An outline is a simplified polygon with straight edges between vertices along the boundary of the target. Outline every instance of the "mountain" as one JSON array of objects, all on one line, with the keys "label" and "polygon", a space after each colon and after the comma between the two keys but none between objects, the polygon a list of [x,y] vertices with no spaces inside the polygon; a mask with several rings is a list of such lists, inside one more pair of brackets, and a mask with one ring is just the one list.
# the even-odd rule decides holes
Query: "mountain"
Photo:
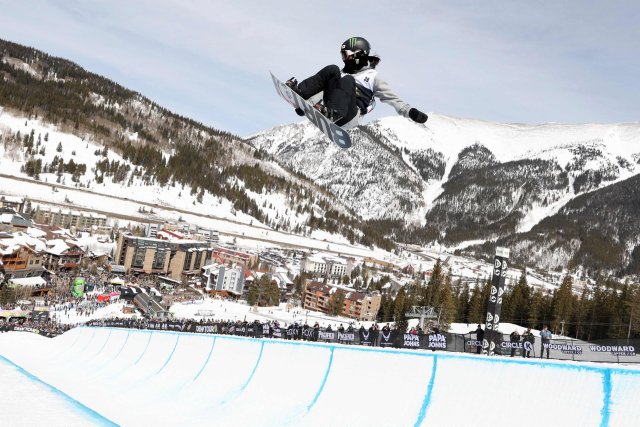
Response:
[{"label": "mountain", "polygon": [[353,212],[347,204],[300,173],[295,173],[278,163],[272,156],[247,144],[240,138],[223,130],[215,129],[169,111],[143,96],[99,75],[87,71],[74,63],[31,48],[0,40],[0,163],[5,174],[70,185],[98,193],[130,196],[133,200],[148,201],[162,206],[187,207],[198,213],[233,216],[244,222],[307,235],[317,229],[344,235],[349,241],[391,249],[394,243],[380,235]]},{"label": "mountain", "polygon": [[[269,153],[293,170],[303,173],[335,194],[384,235],[410,243],[425,244],[436,241],[450,247],[464,247],[470,244],[509,238],[518,239],[535,229],[550,237],[552,229],[541,230],[543,219],[566,213],[570,202],[581,204],[587,193],[626,184],[634,201],[638,196],[631,183],[622,184],[640,172],[640,123],[602,124],[566,124],[552,123],[537,125],[497,123],[430,114],[428,123],[421,125],[400,117],[387,117],[350,131],[355,145],[349,150],[341,150],[328,141],[308,122],[275,127],[244,138],[248,143]],[[605,227],[604,223],[591,223],[593,215],[572,215],[578,241],[571,244],[580,248],[596,228],[601,231],[603,239],[622,251],[621,260],[590,264],[619,271],[629,259],[635,245],[629,243],[640,234],[631,228]],[[560,263],[534,261],[541,266],[565,266],[571,261],[581,265],[597,255],[581,255],[578,249],[569,251]],[[589,210],[604,210],[611,197],[599,195],[592,200]],[[487,251],[477,247],[472,252],[486,255]],[[520,260],[517,248],[513,255]]]}]

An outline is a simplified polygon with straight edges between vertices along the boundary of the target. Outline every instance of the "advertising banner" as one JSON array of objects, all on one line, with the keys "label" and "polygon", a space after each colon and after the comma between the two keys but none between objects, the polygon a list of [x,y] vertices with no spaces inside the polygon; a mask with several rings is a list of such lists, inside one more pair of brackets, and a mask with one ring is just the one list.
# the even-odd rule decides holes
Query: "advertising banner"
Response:
[{"label": "advertising banner", "polygon": [[336,334],[336,332],[332,331],[324,331],[320,330],[318,333],[318,340],[327,341],[331,341],[335,340]]},{"label": "advertising banner", "polygon": [[83,278],[76,278],[74,282],[73,291],[73,295],[77,297],[81,297],[84,295],[85,279]]},{"label": "advertising banner", "polygon": [[427,335],[426,344],[426,349],[434,350],[438,349],[442,350],[446,350],[447,346],[447,336],[443,334],[432,333]]},{"label": "advertising banner", "polygon": [[35,322],[44,323],[45,321],[46,323],[49,318],[49,311],[47,310],[33,310],[31,313],[31,320]]},{"label": "advertising banner", "polygon": [[[198,333],[213,334],[217,334],[218,332],[218,324],[207,325],[203,325],[195,324],[195,328],[194,328],[193,332]],[[192,332],[189,329],[188,332]]]},{"label": "advertising banner", "polygon": [[373,345],[373,341],[374,335],[373,331],[365,330],[359,330],[360,345],[369,346]]},{"label": "advertising banner", "polygon": [[10,325],[6,327],[6,331],[27,332],[29,332],[37,334],[48,338],[52,338],[60,334],[53,332],[47,332],[43,330],[40,330],[36,328],[19,326],[15,325]]},{"label": "advertising banner", "polygon": [[308,341],[310,341],[314,339],[314,329],[310,328],[303,328],[302,331],[302,339]]},{"label": "advertising banner", "polygon": [[20,318],[24,318],[28,317],[28,311],[16,310],[0,310],[0,317],[11,318],[16,318],[16,317]]},{"label": "advertising banner", "polygon": [[394,345],[395,331],[391,330],[388,331],[382,330],[380,336],[381,334],[380,346],[383,347],[390,347]]},{"label": "advertising banner", "polygon": [[344,333],[338,332],[337,334],[337,338],[339,342],[354,342],[355,340],[355,333],[351,332],[348,332]]},{"label": "advertising banner", "polygon": [[403,334],[402,337],[402,347],[409,348],[420,348],[420,336],[416,334]]},{"label": "advertising banner", "polygon": [[286,335],[287,339],[299,339],[300,335],[300,328],[293,327],[286,329]]},{"label": "advertising banner", "polygon": [[493,271],[485,322],[485,330],[482,348],[482,353],[486,355],[494,355],[496,345],[500,337],[498,333],[496,332],[499,326],[500,315],[502,306],[507,267],[507,262],[509,255],[509,249],[498,247],[496,253],[494,260]]}]

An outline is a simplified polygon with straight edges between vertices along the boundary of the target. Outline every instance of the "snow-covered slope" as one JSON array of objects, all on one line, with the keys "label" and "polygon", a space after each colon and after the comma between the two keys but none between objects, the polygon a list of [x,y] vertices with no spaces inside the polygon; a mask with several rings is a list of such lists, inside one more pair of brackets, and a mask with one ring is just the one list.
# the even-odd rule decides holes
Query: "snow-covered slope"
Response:
[{"label": "snow-covered slope", "polygon": [[[0,360],[8,361],[103,417],[101,425],[276,426],[289,425],[312,426],[342,425],[357,426],[469,426],[494,426],[497,418],[478,416],[478,408],[500,405],[500,419],[517,420],[518,426],[538,426],[541,421],[553,426],[574,425],[589,427],[604,426],[631,426],[637,424],[640,377],[638,369],[622,365],[580,363],[568,361],[547,361],[457,354],[440,351],[392,350],[368,347],[185,333],[83,327],[74,329],[57,338],[47,340],[34,334],[15,332],[0,335]],[[365,388],[385,390],[383,407],[371,409],[372,395],[366,392],[354,393],[344,388],[347,377],[357,377]],[[2,383],[10,390],[25,388],[19,380]],[[544,408],[544,418],[530,415],[532,408]],[[491,393],[479,393],[475,384],[485,385]],[[7,393],[2,402],[12,402],[16,393]],[[103,396],[118,395],[120,405]]]},{"label": "snow-covered slope", "polygon": [[[175,208],[203,215],[219,217],[307,236],[319,229],[337,238],[390,249],[394,244],[370,231],[365,233],[364,226],[347,205],[303,176],[293,174],[270,156],[258,152],[233,134],[203,125],[163,108],[147,98],[64,59],[52,57],[41,51],[0,40],[0,139],[0,173],[11,177],[28,178],[61,187],[52,191],[75,187],[86,193],[107,195],[160,207]],[[0,188],[7,194],[33,197],[21,188]],[[39,197],[40,201],[53,201],[51,197]],[[73,205],[76,200],[70,199],[65,204]],[[142,214],[149,207],[139,206]]]},{"label": "snow-covered slope", "polygon": [[[448,233],[446,223],[458,229],[460,221],[488,226],[503,221],[509,222],[504,232],[527,231],[543,218],[554,213],[574,196],[630,177],[640,171],[640,123],[604,124],[564,124],[552,123],[537,125],[497,123],[432,114],[424,126],[400,117],[383,118],[351,132],[355,144],[350,150],[340,150],[327,140],[308,122],[274,127],[245,138],[249,143],[272,154],[291,168],[302,172],[335,192],[365,219],[389,218],[424,224],[436,223]],[[471,240],[473,232],[467,238],[460,237],[453,240]],[[488,238],[486,234],[476,233],[475,237]],[[501,235],[500,230],[490,232]]]}]

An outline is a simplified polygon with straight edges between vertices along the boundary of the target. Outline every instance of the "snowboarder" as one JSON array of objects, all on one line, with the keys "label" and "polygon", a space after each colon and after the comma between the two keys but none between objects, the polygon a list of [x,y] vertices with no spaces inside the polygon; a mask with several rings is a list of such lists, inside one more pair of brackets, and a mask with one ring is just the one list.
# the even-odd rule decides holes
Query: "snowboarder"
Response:
[{"label": "snowboarder", "polygon": [[[371,112],[375,106],[375,98],[394,107],[398,114],[411,119],[418,123],[425,123],[428,119],[427,115],[412,107],[397,96],[382,78],[375,69],[381,59],[378,55],[371,55],[371,47],[368,41],[360,36],[349,39],[343,43],[340,50],[344,66],[342,70],[336,65],[330,65],[325,67],[316,74],[298,83],[294,77],[290,79],[285,83],[302,98],[309,101],[323,115],[338,126],[344,129],[350,129],[359,125],[365,115]],[[302,110],[296,109],[297,114],[301,116],[306,115]]]}]

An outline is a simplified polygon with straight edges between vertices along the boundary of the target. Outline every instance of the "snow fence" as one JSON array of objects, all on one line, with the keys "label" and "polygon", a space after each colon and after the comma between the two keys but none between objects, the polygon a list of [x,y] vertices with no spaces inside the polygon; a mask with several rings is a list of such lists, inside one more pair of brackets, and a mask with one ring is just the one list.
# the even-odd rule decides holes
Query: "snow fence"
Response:
[{"label": "snow fence", "polygon": [[124,426],[150,425],[265,426],[299,425],[306,426],[417,426],[437,425],[456,426],[510,424],[521,426],[633,426],[640,418],[640,370],[631,367],[552,361],[529,360],[405,350],[399,350],[187,333],[80,327],[52,340],[18,334],[0,334],[0,355],[114,423]]}]

